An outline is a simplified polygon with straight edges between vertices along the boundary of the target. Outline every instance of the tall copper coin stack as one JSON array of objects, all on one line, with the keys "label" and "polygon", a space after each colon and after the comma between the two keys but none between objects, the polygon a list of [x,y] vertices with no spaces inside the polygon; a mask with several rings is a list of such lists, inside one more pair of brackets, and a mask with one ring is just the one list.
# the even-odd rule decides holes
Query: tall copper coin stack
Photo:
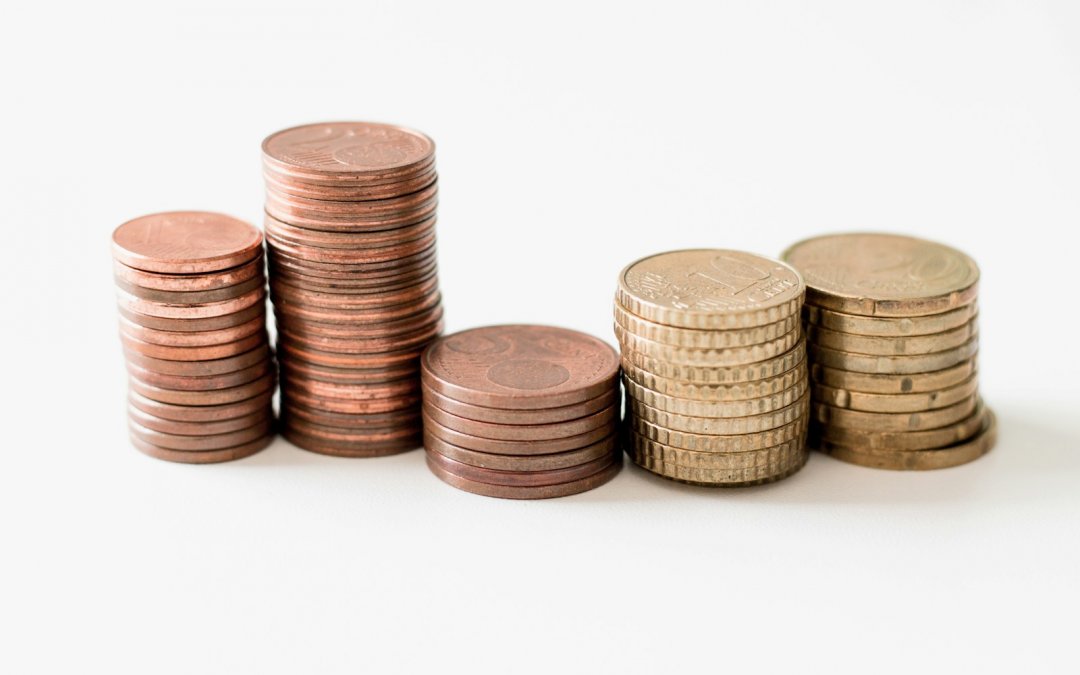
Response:
[{"label": "tall copper coin stack", "polygon": [[275,375],[265,325],[266,282],[263,270],[263,237],[255,226],[219,213],[178,212],[150,215],[124,223],[113,232],[114,269],[120,315],[120,334],[129,373],[129,426],[132,443],[145,454],[165,460],[192,463],[220,462],[248,456],[264,448],[272,439]]},{"label": "tall copper coin stack", "polygon": [[419,354],[441,331],[442,310],[436,271],[435,244],[436,178],[433,141],[418,132],[383,124],[350,122],[317,124],[288,129],[269,136],[262,145],[266,195],[266,235],[268,244],[271,294],[277,321],[283,434],[296,445],[315,452],[350,457],[387,455],[421,445]]},{"label": "tall copper coin stack", "polygon": [[661,476],[688,483],[710,486],[742,486],[776,481],[797,472],[805,463],[809,400],[804,341],[799,320],[805,287],[799,274],[786,264],[747,253],[725,250],[686,250],[658,254],[633,262],[621,272],[615,302],[615,332],[620,345],[626,398],[625,447],[638,465]]},{"label": "tall copper coin stack", "polygon": [[884,234],[840,234],[804,240],[788,249],[782,256],[804,275],[807,283],[806,319],[813,392],[812,439],[823,451],[848,462],[887,469],[935,469],[967,463],[989,451],[996,439],[996,417],[979,399],[976,364],[978,344],[977,311],[978,267],[967,255],[943,245],[910,237]]},{"label": "tall copper coin stack", "polygon": [[425,353],[422,360],[425,442],[429,467],[434,474],[454,487],[478,494],[502,498],[533,499],[557,497],[588,491],[610,480],[622,465],[617,440],[617,426],[619,411],[618,356],[610,346],[591,336],[562,328],[526,325],[482,327],[439,339]]}]

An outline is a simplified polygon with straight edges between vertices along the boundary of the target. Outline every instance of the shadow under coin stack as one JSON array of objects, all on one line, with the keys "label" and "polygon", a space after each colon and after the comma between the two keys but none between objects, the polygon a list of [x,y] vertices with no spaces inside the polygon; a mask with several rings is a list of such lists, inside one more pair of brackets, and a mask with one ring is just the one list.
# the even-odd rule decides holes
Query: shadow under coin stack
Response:
[{"label": "shadow under coin stack", "polygon": [[623,379],[627,395],[625,431],[627,451],[638,465],[656,474],[682,482],[710,486],[745,486],[775,481],[797,472],[806,461],[809,391],[800,315],[805,287],[799,274],[785,264],[748,253],[724,250],[685,250],[658,254],[632,263],[621,272],[615,305],[615,332],[622,349]]},{"label": "shadow under coin stack", "polygon": [[423,134],[393,126],[369,123],[329,123],[295,127],[269,136],[262,145],[267,194],[265,227],[268,245],[271,293],[276,319],[281,380],[281,433],[301,448],[325,454],[354,457],[388,455],[421,446],[419,354],[442,330],[442,309],[436,270],[435,244],[436,180],[433,142]]},{"label": "shadow under coin stack", "polygon": [[222,462],[248,456],[266,447],[273,438],[272,398],[276,381],[266,329],[262,234],[252,225],[224,215],[200,212],[178,212],[150,215],[124,223],[113,234],[114,267],[120,315],[120,334],[129,373],[129,424],[132,443],[143,453],[164,460],[192,463]]},{"label": "shadow under coin stack", "polygon": [[996,439],[996,418],[978,397],[976,363],[978,345],[976,297],[980,270],[972,259],[959,251],[940,244],[909,237],[884,234],[841,234],[808,239],[789,248],[782,256],[805,276],[807,284],[806,316],[813,399],[811,435],[815,446],[839,459],[866,466],[891,469],[937,469],[973,461],[991,449]]},{"label": "shadow under coin stack", "polygon": [[592,336],[562,328],[525,325],[509,325],[473,329],[439,339],[425,353],[422,360],[424,411],[424,443],[429,467],[436,476],[456,488],[487,496],[517,499],[538,499],[565,496],[590,490],[610,480],[622,465],[616,434],[619,414],[618,356],[610,346]]}]

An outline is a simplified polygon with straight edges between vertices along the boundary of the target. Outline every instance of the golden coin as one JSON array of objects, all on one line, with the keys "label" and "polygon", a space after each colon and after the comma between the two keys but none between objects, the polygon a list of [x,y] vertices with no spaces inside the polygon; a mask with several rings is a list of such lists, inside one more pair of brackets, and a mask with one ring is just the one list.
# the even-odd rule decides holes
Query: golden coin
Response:
[{"label": "golden coin", "polygon": [[643,387],[628,377],[624,377],[624,384],[628,396],[656,409],[672,413],[697,417],[740,417],[767,413],[787,406],[799,399],[806,393],[808,380],[803,369],[797,369],[803,376],[794,382],[792,386],[781,392],[757,398],[731,401],[708,401],[694,400],[671,396]]},{"label": "golden coin", "polygon": [[828,442],[865,451],[877,450],[886,451],[913,450],[924,450],[942,447],[966,441],[976,434],[983,424],[986,408],[980,400],[973,414],[956,423],[935,429],[920,431],[888,432],[876,431],[864,431],[833,426],[815,427],[812,435]]},{"label": "golden coin", "polygon": [[659,393],[681,398],[702,401],[739,401],[764,397],[780,393],[788,389],[805,376],[805,369],[798,366],[771,378],[727,385],[705,385],[659,377],[625,362],[623,362],[623,374],[637,384]]},{"label": "golden coin", "polygon": [[998,429],[995,415],[987,409],[981,428],[973,438],[950,445],[934,449],[920,450],[883,450],[869,451],[823,441],[819,447],[822,451],[838,459],[855,464],[877,468],[897,470],[928,470],[946,468],[960,465],[973,461],[990,451],[996,443]]},{"label": "golden coin", "polygon": [[832,330],[852,334],[885,337],[927,335],[944,332],[959,327],[974,318],[977,312],[977,303],[972,303],[944,313],[915,317],[867,317],[842,313],[818,307],[808,303],[804,304],[803,314],[808,323]]},{"label": "golden coin", "polygon": [[634,453],[633,458],[638,465],[654,474],[688,484],[710,487],[744,487],[774,482],[794,474],[806,463],[809,452],[804,448],[792,453],[791,457],[778,464],[744,469],[704,469],[688,467],[661,461],[647,456]]},{"label": "golden coin", "polygon": [[630,431],[626,435],[625,448],[639,465],[643,459],[690,468],[713,470],[728,470],[761,468],[784,464],[805,453],[807,449],[805,439],[801,437],[773,446],[750,451],[733,453],[701,452],[668,446],[654,441]]},{"label": "golden coin", "polygon": [[960,251],[938,243],[901,235],[861,233],[820,236],[799,242],[787,249],[781,257],[802,273],[807,285],[807,302],[823,308],[856,315],[904,317],[937,314],[971,303],[976,297],[980,271],[972,259]]},{"label": "golden coin", "polygon": [[940,409],[911,413],[889,413],[867,412],[838,408],[816,400],[812,408],[813,418],[829,428],[838,427],[877,432],[892,432],[915,431],[939,428],[955,423],[969,416],[976,408],[977,396],[970,395],[958,403]]},{"label": "golden coin", "polygon": [[616,303],[614,307],[615,323],[625,331],[655,342],[676,346],[700,349],[716,349],[751,346],[775,340],[800,327],[801,318],[796,312],[779,321],[762,326],[742,329],[720,330],[706,330],[670,327],[643,319],[634,315]]},{"label": "golden coin", "polygon": [[974,357],[978,349],[978,335],[958,347],[928,354],[909,356],[880,356],[852,353],[827,348],[812,343],[808,344],[808,354],[813,363],[833,368],[864,373],[902,375],[933,372],[953,367]]},{"label": "golden coin", "polygon": [[815,382],[847,391],[880,394],[929,393],[955,386],[967,380],[976,370],[976,360],[972,358],[945,369],[925,373],[901,375],[861,373],[826,367],[820,364],[813,364],[810,368],[811,379]]},{"label": "golden coin", "polygon": [[617,303],[638,317],[669,326],[700,329],[744,329],[775,323],[799,312],[804,294],[803,280],[791,266],[759,256],[738,251],[714,249],[698,249],[661,253],[635,261],[621,271],[616,296]]},{"label": "golden coin", "polygon": [[734,453],[758,450],[782,444],[797,439],[805,439],[808,426],[808,416],[802,416],[784,425],[765,431],[747,434],[722,435],[698,434],[676,431],[656,425],[630,413],[626,419],[625,426],[643,437],[666,446],[706,453]]},{"label": "golden coin", "polygon": [[801,328],[796,328],[779,338],[760,344],[719,349],[704,349],[679,347],[649,340],[628,332],[616,323],[614,327],[617,340],[623,348],[639,352],[670,363],[695,366],[714,366],[741,365],[755,363],[776,357],[790,350],[802,337]]},{"label": "golden coin", "polygon": [[914,413],[947,407],[955,404],[976,393],[978,384],[977,377],[973,375],[963,382],[953,387],[921,393],[907,394],[878,394],[858,392],[835,388],[820,384],[812,385],[812,395],[815,401],[823,402],[835,407],[868,412],[897,413]]},{"label": "golden coin", "polygon": [[803,338],[789,351],[776,357],[756,363],[734,366],[692,366],[673,363],[623,347],[621,351],[621,360],[624,367],[633,367],[659,377],[700,385],[729,385],[762,380],[779,376],[803,364],[806,359],[805,339]]},{"label": "golden coin", "polygon": [[626,405],[630,413],[656,425],[673,430],[699,434],[731,435],[754,433],[780,427],[808,414],[809,394],[804,394],[802,398],[787,406],[765,414],[736,417],[699,417],[676,414],[658,410],[632,398],[627,398]]},{"label": "golden coin", "polygon": [[960,347],[977,334],[977,320],[973,320],[957,328],[945,332],[929,335],[894,337],[866,336],[848,334],[813,325],[808,326],[807,333],[808,342],[827,348],[852,353],[885,356],[924,355]]}]

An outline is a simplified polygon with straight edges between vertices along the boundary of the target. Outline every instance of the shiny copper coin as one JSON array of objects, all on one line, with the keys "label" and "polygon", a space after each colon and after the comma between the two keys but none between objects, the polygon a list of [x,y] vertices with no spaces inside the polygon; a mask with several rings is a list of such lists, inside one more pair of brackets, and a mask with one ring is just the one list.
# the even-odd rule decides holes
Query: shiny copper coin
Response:
[{"label": "shiny copper coin", "polygon": [[353,430],[369,428],[383,428],[402,427],[419,428],[422,423],[419,406],[385,413],[337,413],[308,407],[294,401],[287,395],[282,395],[281,420],[296,419],[326,427]]},{"label": "shiny copper coin", "polygon": [[376,284],[397,282],[403,276],[429,270],[436,261],[436,252],[434,248],[424,254],[405,260],[400,260],[372,266],[350,266],[344,270],[336,270],[316,269],[306,265],[304,261],[292,258],[285,254],[279,254],[272,249],[268,251],[271,277],[277,272],[287,272],[301,276],[312,282],[325,281],[333,281],[337,283],[369,283]]},{"label": "shiny copper coin", "polygon": [[267,137],[262,144],[263,158],[266,165],[288,175],[310,176],[317,180],[324,180],[371,177],[382,177],[415,171],[415,167],[426,164],[434,154],[434,143],[426,135],[403,127],[369,122],[331,122],[305,125],[282,130]]},{"label": "shiny copper coin", "polygon": [[129,405],[129,418],[141,426],[154,431],[176,435],[199,436],[223,434],[241,430],[260,424],[272,418],[272,411],[268,403],[262,410],[239,417],[214,421],[200,421],[196,422],[171,420],[148,414],[133,405]]},{"label": "shiny copper coin", "polygon": [[400,275],[367,279],[330,279],[302,274],[283,268],[274,268],[273,275],[277,281],[286,283],[297,288],[324,293],[363,293],[380,292],[384,290],[394,290],[409,286],[434,275],[438,271],[434,256],[429,263],[412,271],[407,271]]},{"label": "shiny copper coin", "polygon": [[315,307],[290,301],[278,296],[274,298],[275,308],[279,314],[290,314],[298,318],[334,323],[350,324],[354,323],[390,321],[407,317],[429,308],[439,305],[441,301],[441,295],[437,290],[416,300],[391,306],[365,309],[334,309]]},{"label": "shiny copper coin", "polygon": [[441,333],[443,323],[437,322],[413,333],[379,338],[328,338],[296,335],[283,328],[279,328],[279,336],[300,345],[331,352],[349,354],[376,354],[391,351],[424,347]]},{"label": "shiny copper coin", "polygon": [[290,399],[310,408],[339,413],[383,413],[412,408],[420,402],[421,398],[419,394],[398,396],[393,398],[346,399],[315,395],[299,388],[295,383],[283,380],[282,385],[283,392],[287,391]]},{"label": "shiny copper coin", "polygon": [[412,350],[388,352],[380,354],[338,354],[310,348],[279,338],[278,343],[278,350],[284,359],[298,359],[314,365],[336,368],[358,369],[363,370],[395,367],[416,363],[420,355],[420,350]]},{"label": "shiny copper coin", "polygon": [[209,406],[226,405],[246,400],[272,390],[276,384],[276,374],[270,371],[255,379],[237,386],[213,390],[182,390],[156,386],[139,380],[135,377],[129,377],[129,386],[131,390],[150,400],[177,405],[190,406]]},{"label": "shiny copper coin", "polygon": [[446,412],[429,403],[425,403],[424,410],[427,416],[442,425],[470,435],[498,440],[532,441],[543,440],[553,440],[583,434],[600,427],[609,427],[613,432],[617,417],[617,410],[612,406],[582,418],[565,422],[535,425],[497,424],[466,419]]},{"label": "shiny copper coin", "polygon": [[377,247],[353,248],[324,248],[295,244],[272,237],[267,242],[277,253],[287,255],[311,263],[334,265],[368,265],[400,260],[431,249],[436,243],[436,232],[432,231],[416,239]]},{"label": "shiny copper coin", "polygon": [[370,260],[353,259],[336,261],[317,260],[293,249],[279,246],[275,243],[271,243],[272,258],[278,263],[284,261],[291,262],[294,267],[313,275],[321,275],[337,273],[353,275],[358,272],[369,273],[380,270],[397,272],[415,263],[426,260],[435,254],[436,248],[434,239],[423,240],[423,248],[412,248],[413,252],[401,257]]},{"label": "shiny copper coin", "polygon": [[593,444],[609,436],[613,430],[610,425],[603,425],[579,435],[550,440],[535,440],[517,441],[488,439],[457,431],[441,424],[428,415],[424,408],[424,430],[450,443],[473,451],[507,455],[543,455],[579,449]]},{"label": "shiny copper coin", "polygon": [[265,301],[266,293],[265,288],[259,287],[243,295],[224,301],[203,304],[183,305],[170,305],[141,299],[118,290],[117,295],[119,306],[132,312],[163,318],[184,319],[192,319],[209,318],[232,314]]},{"label": "shiny copper coin", "polygon": [[538,425],[565,422],[588,416],[617,405],[619,401],[617,387],[583,403],[565,406],[531,410],[516,410],[485,407],[462,403],[438,393],[429,387],[424,388],[424,400],[432,405],[453,415],[471,420],[504,425]]},{"label": "shiny copper coin", "polygon": [[261,363],[268,363],[271,356],[271,352],[267,343],[261,340],[256,342],[255,346],[242,353],[211,360],[171,360],[154,358],[129,350],[124,353],[129,363],[159,375],[172,375],[188,377],[203,377],[218,376],[243,370]]},{"label": "shiny copper coin", "polygon": [[205,291],[164,291],[153,289],[147,289],[131,284],[119,279],[114,280],[118,289],[131,296],[144,300],[163,304],[185,306],[195,304],[204,304],[221,302],[241,296],[263,286],[266,280],[259,275],[253,278],[234,286]]},{"label": "shiny copper coin", "polygon": [[352,173],[338,174],[313,173],[299,170],[294,166],[287,167],[264,158],[263,167],[263,176],[273,176],[275,182],[290,186],[298,185],[327,190],[333,194],[347,195],[353,189],[388,187],[404,184],[416,177],[430,173],[435,169],[435,158],[432,156],[407,168],[372,174],[356,174]]},{"label": "shiny copper coin", "polygon": [[221,405],[180,405],[155,401],[144,396],[133,390],[129,391],[129,404],[146,414],[163,419],[194,423],[209,423],[239,418],[269,409],[273,395],[273,389],[268,387],[265,391],[250,398],[233,403]]},{"label": "shiny copper coin", "polygon": [[208,361],[228,358],[245,353],[269,341],[266,332],[262,331],[241,338],[233,342],[223,344],[191,347],[182,347],[166,346],[145,342],[129,336],[121,331],[121,340],[126,354],[132,354],[131,360],[145,367],[151,367],[152,361],[144,361],[141,357],[174,361]]},{"label": "shiny copper coin", "polygon": [[378,440],[336,441],[308,435],[292,426],[284,426],[281,430],[281,434],[294,445],[308,451],[333,456],[354,458],[388,456],[420,448],[422,442],[419,432],[406,433],[387,440]]},{"label": "shiny copper coin", "polygon": [[147,328],[122,317],[120,319],[120,329],[121,335],[143,343],[165,347],[186,349],[222,345],[227,345],[260,333],[264,333],[266,324],[265,315],[260,315],[245,323],[215,331],[166,331]]},{"label": "shiny copper coin", "polygon": [[385,199],[419,191],[429,186],[437,180],[437,175],[433,165],[428,169],[404,180],[374,185],[332,186],[319,185],[308,182],[292,180],[273,171],[264,171],[263,175],[268,189],[293,196],[324,201],[361,201]]},{"label": "shiny copper coin", "polygon": [[166,374],[158,373],[141,367],[129,361],[126,365],[129,374],[135,379],[152,386],[183,391],[204,391],[237,387],[260,378],[272,371],[271,361],[267,358],[263,358],[260,362],[244,369],[223,374],[203,377]]},{"label": "shiny copper coin", "polygon": [[129,419],[129,431],[137,438],[162,448],[175,450],[198,451],[218,450],[245,444],[261,438],[272,432],[272,421],[265,419],[248,428],[220,434],[192,436],[165,433],[149,429]]},{"label": "shiny copper coin", "polygon": [[403,438],[414,438],[420,427],[416,425],[398,425],[386,427],[369,427],[347,428],[329,426],[313,423],[297,417],[291,417],[282,421],[284,426],[308,437],[341,443],[378,443],[399,440]]},{"label": "shiny copper coin", "polygon": [[261,275],[264,267],[264,259],[260,250],[255,259],[242,265],[224,270],[205,274],[162,274],[144,271],[129,267],[114,260],[114,274],[116,278],[141,288],[175,292],[197,292],[208,291],[237,285]]},{"label": "shiny copper coin", "polygon": [[521,456],[510,456],[478,452],[459,447],[449,443],[430,433],[424,433],[424,445],[427,450],[471,466],[487,469],[524,472],[547,471],[577,467],[587,463],[602,459],[612,460],[619,452],[616,433],[596,443],[577,450],[543,455]]},{"label": "shiny copper coin", "polygon": [[325,397],[337,400],[362,402],[406,397],[418,400],[421,385],[413,378],[403,379],[377,384],[351,385],[342,385],[314,380],[294,379],[283,374],[282,378],[283,388],[291,395],[299,393],[315,397]]},{"label": "shiny copper coin", "polygon": [[397,212],[367,214],[361,217],[351,216],[343,218],[330,218],[304,210],[268,201],[265,206],[266,213],[279,220],[298,227],[328,232],[349,232],[364,233],[397,228],[420,222],[431,217],[436,213],[438,200],[435,195],[428,200]]},{"label": "shiny copper coin", "polygon": [[236,460],[251,456],[266,448],[275,439],[271,433],[263,437],[241,445],[218,450],[204,451],[180,451],[160,447],[132,435],[131,440],[133,444],[140,452],[156,459],[173,462],[199,464],[217,463]]},{"label": "shiny copper coin", "polygon": [[384,247],[418,239],[428,235],[435,230],[436,217],[432,216],[420,222],[393,229],[359,233],[343,232],[328,232],[299,227],[280,221],[267,214],[264,225],[268,237],[291,244],[334,249],[360,249]]},{"label": "shiny copper coin", "polygon": [[596,474],[576,481],[554,485],[534,487],[495,485],[470,480],[450,472],[431,461],[429,455],[427,461],[430,470],[440,479],[452,486],[465,491],[486,496],[510,499],[541,499],[561,497],[585,492],[596,488],[611,480],[621,470],[622,462],[617,459]]},{"label": "shiny copper coin", "polygon": [[295,288],[285,283],[271,282],[271,295],[275,302],[280,298],[286,301],[304,306],[347,311],[354,310],[359,311],[377,308],[390,307],[416,301],[421,301],[438,290],[438,279],[434,276],[399,290],[360,294],[326,294]]},{"label": "shiny copper coin", "polygon": [[551,470],[529,471],[500,470],[480,468],[454,460],[429,449],[427,453],[428,461],[455,475],[465,479],[490,484],[517,487],[533,487],[558,485],[583,479],[598,472],[613,463],[615,459],[613,455],[608,455],[577,466]]},{"label": "shiny copper coin", "polygon": [[400,379],[417,377],[419,373],[419,365],[415,362],[380,368],[337,368],[308,363],[295,358],[287,358],[280,362],[281,372],[295,380],[313,380],[346,385],[353,385],[389,382]]},{"label": "shiny copper coin", "polygon": [[381,219],[391,215],[421,209],[429,203],[437,198],[438,186],[436,182],[416,192],[384,199],[364,201],[338,201],[311,199],[292,195],[271,189],[266,190],[266,211],[278,219],[288,223],[297,224],[295,217],[317,220],[322,223],[337,221],[361,221],[368,218]]},{"label": "shiny copper coin", "polygon": [[327,323],[296,319],[286,314],[277,315],[277,327],[299,337],[345,339],[368,339],[389,338],[411,334],[426,329],[435,324],[439,323],[443,315],[442,305],[436,305],[409,316],[399,319],[371,324],[353,324]]},{"label": "shiny copper coin", "polygon": [[176,274],[200,274],[239,266],[254,259],[262,251],[262,234],[257,228],[243,221],[225,215],[205,212],[171,212],[145,216],[123,223],[113,232],[113,255],[116,260],[130,267],[146,271]]},{"label": "shiny copper coin", "polygon": [[235,327],[260,317],[265,317],[265,303],[255,303],[249,307],[231,314],[207,318],[191,319],[178,319],[153,316],[130,310],[122,306],[118,308],[121,316],[131,322],[141,326],[155,330],[177,332],[198,332],[222,330]]}]

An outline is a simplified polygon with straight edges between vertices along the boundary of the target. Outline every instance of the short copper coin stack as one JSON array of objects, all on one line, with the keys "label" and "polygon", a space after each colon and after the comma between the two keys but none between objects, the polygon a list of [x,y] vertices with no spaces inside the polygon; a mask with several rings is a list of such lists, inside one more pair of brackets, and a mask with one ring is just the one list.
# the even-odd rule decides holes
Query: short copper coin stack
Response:
[{"label": "short copper coin stack", "polygon": [[709,486],[745,486],[775,481],[797,472],[806,461],[809,394],[800,312],[804,297],[804,285],[799,273],[784,263],[737,251],[704,249],[662,253],[633,262],[621,272],[615,302],[615,333],[619,340],[626,393],[625,447],[638,465],[661,476],[688,483]]},{"label": "short copper coin stack", "polygon": [[509,325],[473,329],[439,339],[423,354],[422,367],[424,410],[424,443],[431,472],[454,487],[485,496],[518,499],[552,498],[584,492],[611,480],[622,464],[616,435],[619,413],[618,356],[610,346],[592,336],[562,328],[526,325]]},{"label": "short copper coin stack", "polygon": [[164,460],[192,463],[222,462],[248,456],[264,448],[273,437],[272,399],[276,380],[266,331],[263,238],[257,227],[222,214],[199,212],[177,212],[150,215],[124,223],[113,232],[114,267],[120,315],[120,335],[129,374],[129,429],[133,444],[143,453]]},{"label": "short copper coin stack", "polygon": [[839,459],[866,466],[891,469],[936,469],[971,462],[991,449],[996,439],[996,418],[979,398],[976,361],[978,347],[977,304],[979,270],[972,258],[948,246],[910,237],[885,234],[840,234],[807,239],[789,248],[782,256],[802,273],[807,283],[806,317],[813,400],[811,438],[821,450]]},{"label": "short copper coin stack", "polygon": [[288,129],[269,136],[262,145],[266,196],[266,235],[268,244],[271,294],[276,317],[281,378],[281,431],[292,443],[313,452],[352,457],[387,455],[421,446],[419,354],[442,330],[442,309],[436,270],[435,243],[436,178],[433,141],[418,132],[383,124],[351,122],[316,124]]}]

